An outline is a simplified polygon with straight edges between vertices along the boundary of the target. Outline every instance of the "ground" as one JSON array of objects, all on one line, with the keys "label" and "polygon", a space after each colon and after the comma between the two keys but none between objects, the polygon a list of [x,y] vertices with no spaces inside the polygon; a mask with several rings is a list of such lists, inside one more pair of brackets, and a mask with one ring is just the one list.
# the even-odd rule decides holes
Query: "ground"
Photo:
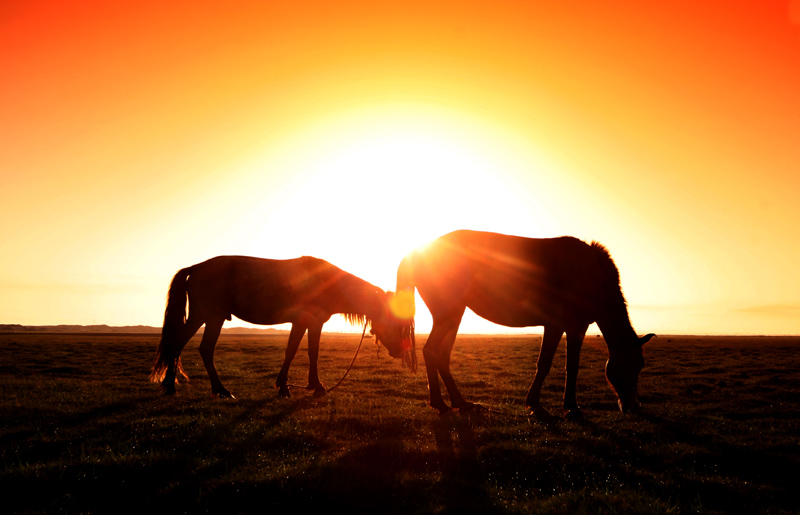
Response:
[{"label": "ground", "polygon": [[[159,336],[155,335],[50,335],[0,334],[0,496],[10,513],[172,510],[193,513],[316,509],[393,513],[797,513],[800,509],[793,472],[800,463],[800,338],[660,336],[645,346],[646,365],[640,379],[641,414],[622,415],[602,373],[607,354],[602,337],[586,336],[578,382],[578,400],[586,415],[581,423],[560,420],[538,421],[525,416],[524,398],[535,371],[540,336],[459,336],[453,355],[452,370],[466,398],[495,410],[440,416],[428,407],[424,370],[414,375],[367,339],[352,371],[340,387],[320,400],[297,388],[290,399],[280,399],[273,385],[283,357],[286,336],[222,336],[217,348],[217,367],[236,400],[213,399],[194,338],[184,351],[184,365],[192,381],[179,383],[177,397],[165,397],[147,378]],[[340,378],[352,358],[360,335],[323,335],[319,375],[329,387]],[[541,399],[554,414],[560,413],[564,376],[563,341]],[[307,361],[303,346],[291,369],[290,383],[306,383]]]}]

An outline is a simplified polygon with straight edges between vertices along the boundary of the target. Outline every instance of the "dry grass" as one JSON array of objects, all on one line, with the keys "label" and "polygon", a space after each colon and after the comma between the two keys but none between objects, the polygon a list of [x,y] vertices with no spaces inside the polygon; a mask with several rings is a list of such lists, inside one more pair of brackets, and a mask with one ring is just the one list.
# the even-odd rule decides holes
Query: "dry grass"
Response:
[{"label": "dry grass", "polygon": [[[800,503],[794,491],[800,456],[800,338],[757,338],[661,337],[648,344],[640,388],[644,409],[640,415],[620,415],[602,373],[607,351],[601,339],[590,335],[583,349],[578,398],[587,415],[585,423],[539,422],[524,417],[523,400],[534,371],[540,337],[459,337],[453,356],[453,370],[466,398],[517,416],[488,413],[456,414],[441,418],[428,407],[424,370],[413,376],[367,340],[354,370],[340,388],[317,401],[305,390],[294,390],[292,399],[278,399],[273,386],[283,355],[285,337],[221,337],[216,360],[224,383],[238,397],[234,402],[213,399],[194,339],[184,352],[184,364],[193,381],[180,384],[178,397],[166,398],[146,380],[157,341],[157,336],[29,335],[0,335],[0,488],[6,513],[62,512],[159,511],[249,513],[278,509],[397,513],[797,513]],[[330,386],[342,375],[357,345],[358,336],[323,335],[320,367],[322,380]],[[543,402],[557,413],[564,381],[563,344],[543,393]],[[294,363],[290,380],[305,385],[308,359],[301,352]]]}]

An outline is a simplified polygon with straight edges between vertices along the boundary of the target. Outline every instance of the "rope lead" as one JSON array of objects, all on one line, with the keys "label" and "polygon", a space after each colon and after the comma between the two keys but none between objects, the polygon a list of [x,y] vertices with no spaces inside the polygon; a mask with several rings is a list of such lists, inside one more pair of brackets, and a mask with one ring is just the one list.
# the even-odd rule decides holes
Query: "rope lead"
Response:
[{"label": "rope lead", "polygon": [[[365,335],[368,322],[365,322],[360,341],[353,358],[350,364],[342,377],[335,385],[330,388],[326,389],[326,393],[331,391],[338,387],[343,381],[346,377],[352,368],[354,364],[363,342]],[[288,384],[285,386],[292,388],[300,388],[305,389],[307,387],[293,384]]]}]

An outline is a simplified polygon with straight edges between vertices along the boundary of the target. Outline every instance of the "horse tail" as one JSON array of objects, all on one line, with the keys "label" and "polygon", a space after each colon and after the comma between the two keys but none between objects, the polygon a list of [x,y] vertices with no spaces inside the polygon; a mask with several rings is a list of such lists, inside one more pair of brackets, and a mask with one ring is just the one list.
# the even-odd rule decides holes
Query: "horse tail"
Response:
[{"label": "horse tail", "polygon": [[403,317],[404,321],[401,334],[403,341],[408,342],[404,345],[409,349],[404,356],[404,360],[415,373],[417,366],[414,317],[415,315],[415,291],[416,285],[414,277],[414,253],[411,253],[402,260],[397,270],[396,295],[402,308]]},{"label": "horse tail", "polygon": [[184,326],[186,319],[186,308],[187,290],[186,283],[191,267],[178,271],[171,282],[168,292],[161,339],[157,349],[155,362],[149,379],[154,382],[159,382],[163,381],[170,364],[174,365],[176,372],[182,374],[188,381],[188,377],[183,368],[179,356],[176,356],[180,331]]}]

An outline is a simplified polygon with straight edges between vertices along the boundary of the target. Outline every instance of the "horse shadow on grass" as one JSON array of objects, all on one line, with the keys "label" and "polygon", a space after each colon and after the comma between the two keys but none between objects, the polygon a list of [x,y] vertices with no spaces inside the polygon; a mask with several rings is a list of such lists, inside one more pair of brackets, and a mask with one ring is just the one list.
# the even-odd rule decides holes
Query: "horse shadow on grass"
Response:
[{"label": "horse shadow on grass", "polygon": [[796,494],[796,480],[794,475],[785,472],[796,468],[798,452],[780,453],[773,451],[759,452],[759,450],[721,441],[710,434],[699,433],[693,426],[672,420],[651,412],[643,411],[637,415],[647,422],[656,426],[673,441],[683,443],[695,450],[685,460],[691,460],[691,468],[695,470],[697,478],[706,475],[732,480],[734,484],[748,485],[744,488],[728,488],[714,483],[688,479],[686,483],[687,489],[695,492],[707,502],[707,507],[727,512],[755,512],[765,504],[782,506],[792,512],[800,510],[800,501]]},{"label": "horse shadow on grass", "polygon": [[[42,434],[49,434],[59,430],[63,430],[89,424],[114,415],[132,411],[146,401],[150,397],[141,397],[98,407],[83,411],[55,416],[48,414],[49,421],[41,423],[36,429],[12,430],[0,436],[0,446],[5,447],[23,442]],[[41,410],[33,408],[27,408],[22,418],[42,418],[46,415]]]},{"label": "horse shadow on grass", "polygon": [[448,414],[440,417],[431,424],[432,430],[436,443],[438,464],[441,474],[437,489],[446,513],[505,513],[495,503],[490,492],[486,488],[485,471],[478,458],[478,442],[473,429],[474,424],[484,424],[487,418],[485,413],[476,410],[463,414]]},{"label": "horse shadow on grass", "polygon": [[[652,425],[652,430],[635,433],[621,433],[603,424],[598,424],[589,419],[584,419],[581,425],[593,439],[572,440],[577,452],[589,454],[601,458],[609,470],[624,483],[638,485],[639,490],[652,492],[654,496],[668,489],[672,501],[684,506],[696,506],[699,502],[706,509],[724,513],[757,512],[765,506],[781,506],[795,513],[800,505],[796,494],[794,476],[784,472],[795,468],[797,455],[792,456],[760,452],[754,449],[723,442],[713,434],[699,432],[691,424],[670,419],[645,409],[629,416]],[[681,472],[682,478],[679,485],[665,485],[659,475],[650,472],[663,470],[666,466]],[[677,449],[673,453],[659,446],[658,441]]]},{"label": "horse shadow on grass", "polygon": [[[331,512],[399,514],[426,512],[435,506],[440,513],[467,513],[497,514],[505,512],[496,506],[486,488],[477,456],[476,440],[469,421],[461,417],[435,420],[431,426],[436,442],[435,451],[426,446],[418,447],[401,438],[367,436],[363,445],[346,449],[333,460],[321,463],[310,461],[304,472],[292,474],[284,479],[272,479],[261,482],[224,482],[201,499],[202,509],[211,512],[233,510],[242,513],[282,510],[297,512],[320,510]],[[322,430],[315,438],[319,445],[324,447],[330,439],[336,439],[335,432]],[[332,415],[327,425],[343,422]],[[380,426],[368,426],[372,430],[381,431]]]},{"label": "horse shadow on grass", "polygon": [[[59,467],[54,473],[45,468],[42,474],[7,477],[2,486],[6,506],[11,511],[55,511],[108,512],[117,511],[122,507],[129,512],[164,511],[196,512],[205,510],[201,502],[203,489],[225,480],[226,474],[249,459],[253,448],[264,447],[272,429],[288,417],[302,403],[286,403],[276,405],[271,413],[255,415],[275,399],[240,401],[223,408],[214,424],[200,423],[198,419],[213,413],[215,408],[207,400],[173,401],[142,411],[142,404],[135,401],[110,405],[60,420],[55,425],[60,430],[67,427],[86,428],[80,440],[68,439],[27,447],[18,459],[38,461],[45,467]],[[139,448],[129,456],[119,455],[109,459],[102,457],[101,442],[110,438],[131,439],[131,445]],[[150,420],[171,415],[182,412],[173,425],[147,427]],[[137,429],[129,422],[115,422],[106,419],[119,415],[124,420],[137,419]],[[22,434],[7,435],[6,442],[18,442]],[[84,442],[92,454],[84,456]],[[296,442],[277,442],[276,445],[292,445]],[[41,456],[45,450],[50,457]]]}]

